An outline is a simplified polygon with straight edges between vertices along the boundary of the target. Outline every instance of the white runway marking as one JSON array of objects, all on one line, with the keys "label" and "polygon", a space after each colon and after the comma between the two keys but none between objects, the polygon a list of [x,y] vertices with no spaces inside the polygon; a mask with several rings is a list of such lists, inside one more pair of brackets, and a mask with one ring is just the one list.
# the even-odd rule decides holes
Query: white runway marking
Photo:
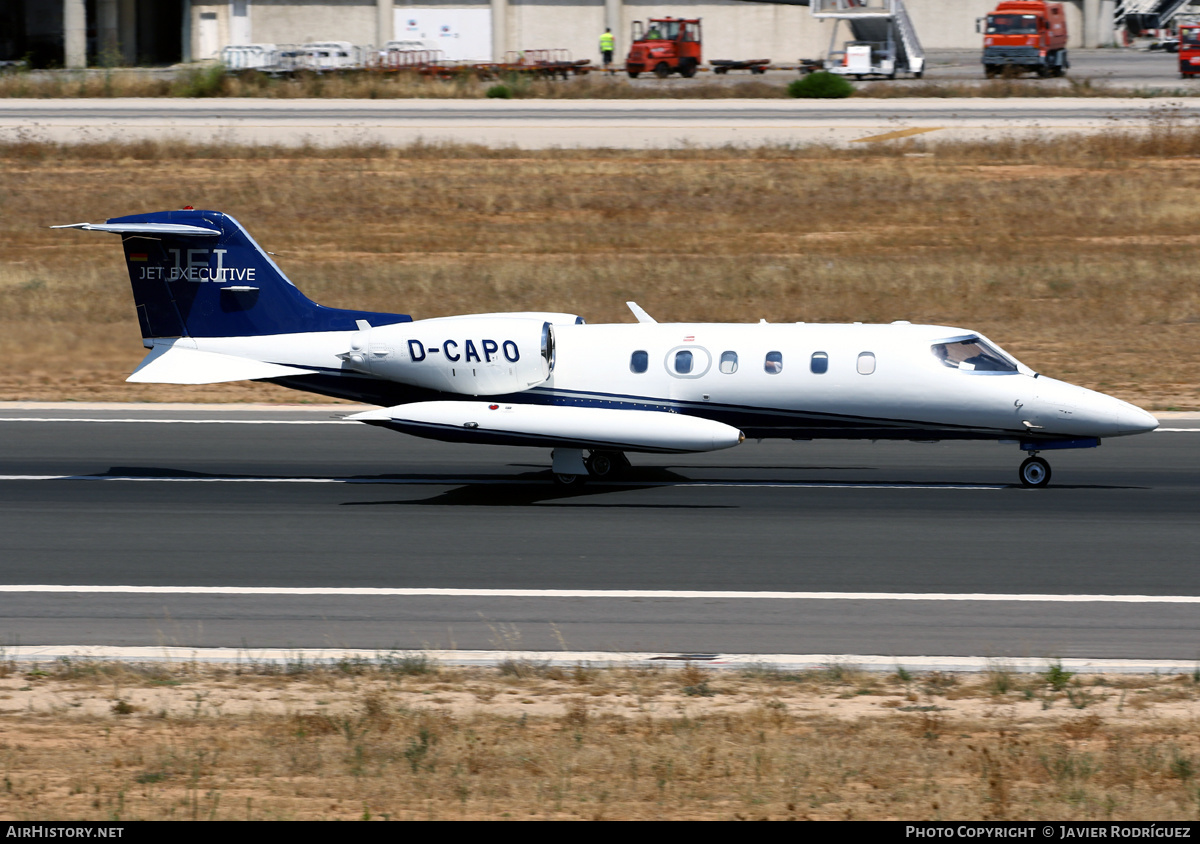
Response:
[{"label": "white runway marking", "polygon": [[1016,672],[1042,673],[1052,664],[1074,672],[1137,673],[1192,673],[1195,668],[1194,660],[1094,659],[1071,658],[1055,659],[876,655],[848,654],[683,654],[656,652],[474,650],[307,648],[269,648],[133,647],[90,645],[18,645],[5,648],[5,659],[37,664],[66,660],[115,660],[152,663],[271,663],[314,666],[348,660],[375,660],[385,665],[407,657],[422,657],[440,665],[495,666],[505,661],[518,660],[570,668],[581,665],[654,665],[662,667],[691,663],[726,669],[810,670],[834,666],[851,666],[866,671],[893,672],[900,666],[910,671],[989,671],[999,667]]},{"label": "white runway marking", "polygon": [[900,601],[1061,603],[1179,604],[1200,604],[1200,596],[1069,594],[920,593],[854,592],[826,592],[661,590],[515,589],[451,588],[314,587],[137,586],[106,585],[0,585],[0,593],[111,594],[147,595],[178,594],[241,596],[418,597],[606,598],[647,599],[862,601]]},{"label": "white runway marking", "polygon": [[[504,478],[296,478],[226,477],[126,476],[108,475],[0,475],[0,481],[93,481],[116,482],[183,483],[323,484],[445,486],[486,485],[533,485],[544,486],[550,483],[550,479]],[[593,487],[653,488],[659,487],[780,488],[944,490],[1008,490],[1009,485],[896,484],[870,483],[786,482],[718,481],[591,481]]]}]

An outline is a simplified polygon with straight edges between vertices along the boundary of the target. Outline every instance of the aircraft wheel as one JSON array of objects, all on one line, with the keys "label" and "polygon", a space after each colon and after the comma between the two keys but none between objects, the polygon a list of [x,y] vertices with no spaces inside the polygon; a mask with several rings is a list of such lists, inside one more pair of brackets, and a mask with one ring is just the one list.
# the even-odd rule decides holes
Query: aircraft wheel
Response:
[{"label": "aircraft wheel", "polygon": [[600,478],[612,478],[617,476],[629,467],[629,463],[622,453],[618,452],[597,451],[592,453],[585,462],[591,477]]},{"label": "aircraft wheel", "polygon": [[671,67],[665,62],[659,62],[654,69],[654,74],[660,79],[666,79],[671,73]]},{"label": "aircraft wheel", "polygon": [[566,489],[577,489],[583,486],[586,481],[585,475],[554,473],[553,478],[554,482],[558,487]]},{"label": "aircraft wheel", "polygon": [[1039,488],[1047,486],[1051,477],[1051,469],[1047,461],[1037,456],[1026,459],[1020,466],[1019,475],[1022,485],[1029,488]]}]

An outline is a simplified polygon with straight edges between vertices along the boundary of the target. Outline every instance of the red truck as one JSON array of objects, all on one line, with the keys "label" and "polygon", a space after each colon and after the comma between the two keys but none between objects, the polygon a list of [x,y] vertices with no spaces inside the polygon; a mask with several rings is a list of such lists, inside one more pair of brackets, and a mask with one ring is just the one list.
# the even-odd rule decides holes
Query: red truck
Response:
[{"label": "red truck", "polygon": [[1179,68],[1181,78],[1189,78],[1200,74],[1200,22],[1180,23],[1179,30],[1178,48]]},{"label": "red truck", "polygon": [[986,17],[982,63],[988,79],[1006,73],[1036,72],[1040,77],[1061,77],[1069,67],[1066,47],[1068,35],[1065,15],[1062,4],[1035,0],[1001,0],[995,10]]},{"label": "red truck", "polygon": [[633,21],[631,47],[627,57],[625,69],[630,78],[637,78],[641,72],[653,72],[658,78],[665,78],[675,71],[687,79],[694,76],[702,60],[700,19],[684,19],[668,17],[648,20],[644,28],[642,21]]}]

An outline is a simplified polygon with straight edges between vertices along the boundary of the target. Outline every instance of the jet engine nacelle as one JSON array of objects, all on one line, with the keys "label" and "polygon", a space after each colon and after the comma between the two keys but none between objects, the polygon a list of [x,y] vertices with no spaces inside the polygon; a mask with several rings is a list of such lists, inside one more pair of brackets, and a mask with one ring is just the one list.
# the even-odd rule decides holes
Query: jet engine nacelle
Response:
[{"label": "jet engine nacelle", "polygon": [[554,329],[550,322],[535,318],[494,316],[454,317],[432,319],[363,329],[352,336],[349,351],[339,355],[348,368],[409,385],[464,395],[481,396],[501,395],[523,391],[543,383],[550,377],[554,363]]}]

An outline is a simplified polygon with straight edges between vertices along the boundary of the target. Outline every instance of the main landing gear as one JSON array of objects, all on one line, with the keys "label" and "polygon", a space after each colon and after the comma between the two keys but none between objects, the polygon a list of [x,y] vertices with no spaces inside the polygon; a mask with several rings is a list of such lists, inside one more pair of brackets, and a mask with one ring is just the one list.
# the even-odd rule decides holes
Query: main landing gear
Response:
[{"label": "main landing gear", "polygon": [[1019,468],[1019,477],[1023,486],[1029,488],[1039,488],[1047,486],[1051,477],[1051,468],[1047,460],[1035,455],[1026,459]]},{"label": "main landing gear", "polygon": [[614,479],[631,467],[623,452],[615,451],[591,450],[586,458],[583,451],[571,449],[556,449],[552,452],[553,466],[552,470],[554,481],[558,486],[566,488],[576,488],[583,485],[588,479]]}]

